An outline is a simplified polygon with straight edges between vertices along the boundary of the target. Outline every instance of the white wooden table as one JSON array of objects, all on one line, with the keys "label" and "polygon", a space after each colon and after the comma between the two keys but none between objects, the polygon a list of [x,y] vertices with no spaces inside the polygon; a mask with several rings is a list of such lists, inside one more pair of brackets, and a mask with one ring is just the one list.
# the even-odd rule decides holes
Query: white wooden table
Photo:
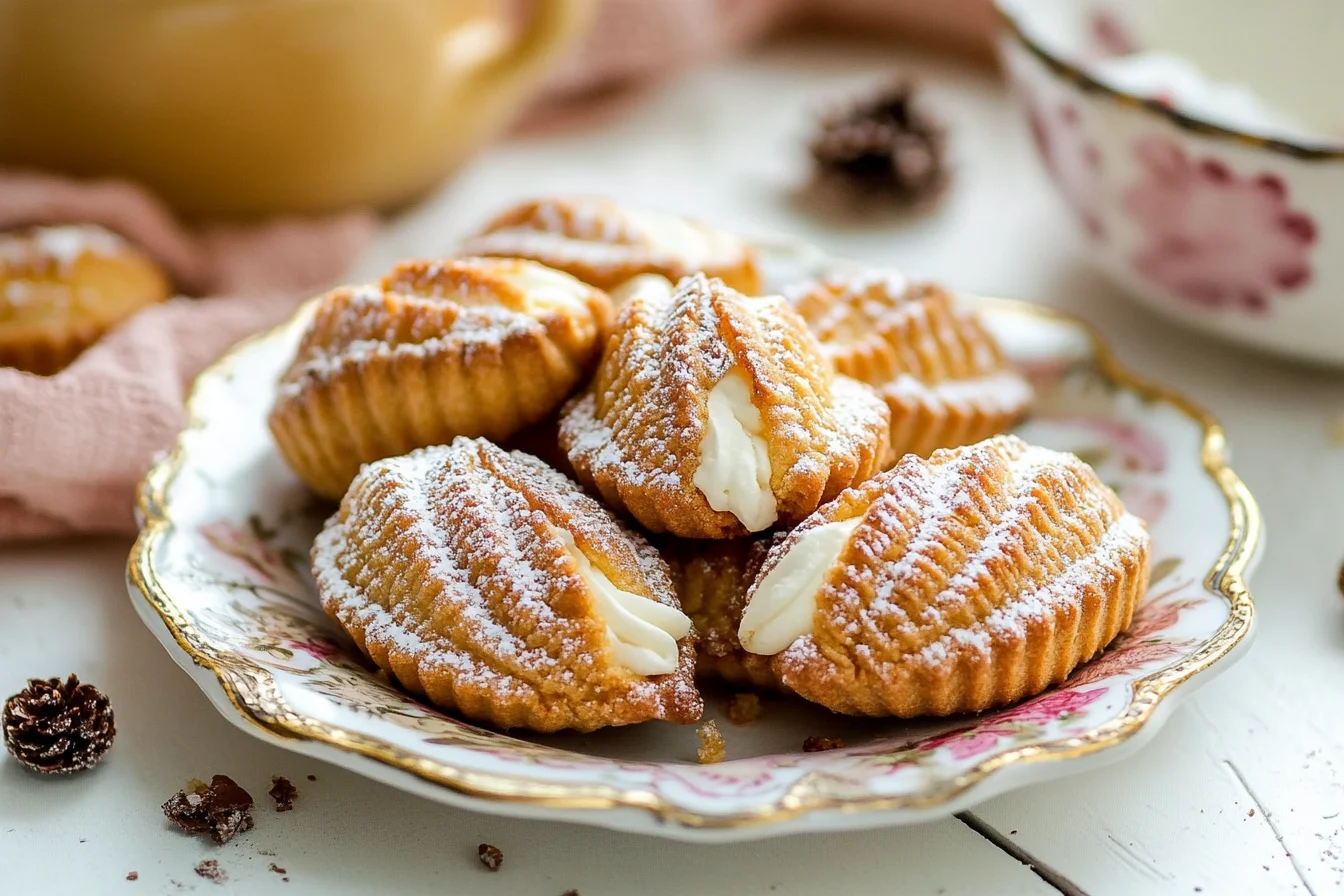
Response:
[{"label": "white wooden table", "polygon": [[[1002,87],[990,75],[888,47],[809,43],[783,45],[687,75],[603,130],[510,142],[486,154],[429,202],[397,220],[358,269],[375,274],[399,256],[436,253],[506,200],[533,193],[586,191],[697,214],[737,230],[794,233],[849,255],[929,274],[961,288],[1033,299],[1072,310],[1099,324],[1128,363],[1195,396],[1227,423],[1238,467],[1265,509],[1271,543],[1253,583],[1261,616],[1258,643],[1244,662],[1206,686],[1137,758],[1092,773],[995,799],[968,817],[907,829],[793,838],[719,848],[678,844],[585,828],[510,820],[445,808],[260,743],[223,721],[136,619],[124,595],[123,568],[128,539],[0,549],[0,696],[16,692],[25,678],[77,672],[112,696],[120,735],[106,762],[94,772],[66,780],[42,780],[0,760],[0,894],[213,892],[215,885],[192,873],[197,861],[218,858],[232,892],[530,894],[807,894],[824,892],[939,894],[1344,893],[1344,606],[1334,580],[1344,549],[1344,450],[1327,439],[1329,421],[1344,412],[1341,378],[1238,354],[1183,333],[1132,307],[1087,268],[1071,222],[1046,183]],[[956,184],[942,210],[922,220],[878,227],[845,226],[812,219],[789,198],[804,169],[803,140],[819,101],[864,83],[897,62],[925,77],[929,99],[951,122]],[[227,772],[264,802],[271,774],[286,774],[302,791],[295,811],[280,816],[262,805],[255,830],[220,849],[181,834],[166,823],[158,807],[185,779]],[[474,858],[481,841],[504,849],[503,871],[490,875]]]}]

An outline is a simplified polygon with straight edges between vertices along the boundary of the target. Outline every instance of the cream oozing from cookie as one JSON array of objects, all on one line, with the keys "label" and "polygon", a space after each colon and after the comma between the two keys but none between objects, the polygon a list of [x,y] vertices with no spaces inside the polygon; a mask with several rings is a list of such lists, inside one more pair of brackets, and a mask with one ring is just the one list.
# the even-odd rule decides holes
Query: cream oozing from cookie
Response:
[{"label": "cream oozing from cookie", "polygon": [[743,252],[741,241],[732,235],[706,227],[681,217],[627,209],[625,214],[633,230],[642,233],[649,241],[654,251],[682,262],[688,270],[695,270],[712,264],[730,261]]},{"label": "cream oozing from cookie", "polygon": [[638,297],[650,302],[665,302],[671,298],[675,285],[664,276],[657,274],[641,274],[631,278],[610,292],[610,297],[614,306],[619,307],[633,298]]},{"label": "cream oozing from cookie", "polygon": [[515,268],[499,274],[500,279],[518,289],[523,295],[528,306],[537,309],[565,308],[570,309],[582,309],[586,307],[586,301],[592,289],[571,275],[536,263],[520,261]]},{"label": "cream oozing from cookie", "polygon": [[862,517],[823,524],[803,532],[788,551],[757,584],[742,617],[738,632],[739,640],[745,650],[755,654],[774,655],[788,648],[797,638],[811,633],[813,629],[817,597],[828,571],[834,564]]},{"label": "cream oozing from cookie", "polygon": [[689,633],[692,623],[689,617],[676,609],[649,598],[620,589],[599,569],[594,566],[578,547],[571,533],[563,528],[551,527],[577,566],[579,575],[587,586],[596,611],[607,626],[607,639],[616,662],[638,675],[648,676],[674,673],[677,668],[679,657],[678,640]]},{"label": "cream oozing from cookie", "polygon": [[709,392],[706,428],[699,447],[700,461],[692,480],[713,510],[732,513],[749,532],[756,532],[767,528],[777,520],[777,503],[771,487],[771,465],[760,412],[751,401],[751,386],[747,374],[738,366],[728,371]]}]

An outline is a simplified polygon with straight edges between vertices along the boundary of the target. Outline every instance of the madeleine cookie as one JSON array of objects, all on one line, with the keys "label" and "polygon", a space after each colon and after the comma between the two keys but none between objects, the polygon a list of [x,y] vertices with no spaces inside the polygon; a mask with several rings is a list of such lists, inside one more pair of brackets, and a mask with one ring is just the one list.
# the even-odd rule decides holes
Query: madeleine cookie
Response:
[{"label": "madeleine cookie", "polygon": [[772,549],[750,591],[738,633],[745,650],[769,658],[779,681],[803,697],[844,714],[906,717],[976,712],[1021,700],[1061,682],[1126,628],[1147,585],[1150,539],[1144,526],[1076,456],[1027,445],[1014,436],[999,436],[970,447],[936,451],[929,460],[910,455],[893,469],[849,491],[821,509]]},{"label": "madeleine cookie", "polygon": [[459,438],[450,446],[438,446],[369,464],[355,479],[337,514],[328,521],[313,548],[314,573],[323,606],[376,664],[408,690],[445,709],[504,728],[591,730],[658,719],[685,723],[699,719],[703,706],[693,681],[695,663],[691,621],[680,609],[659,553],[566,478],[526,454],[506,452],[486,441]]},{"label": "madeleine cookie", "polygon": [[0,235],[0,365],[45,375],[57,373],[106,332],[145,307],[166,300],[170,294],[169,282],[157,265],[117,235],[94,225],[39,227]]},{"label": "madeleine cookie", "polygon": [[909,282],[897,273],[873,271],[857,275],[832,275],[790,290],[787,296],[815,334],[838,372],[874,386],[891,410],[892,447],[897,457],[910,453],[927,456],[934,450],[972,444],[1011,428],[1024,415],[1033,393],[1027,381],[1010,367],[997,344],[976,313],[957,309],[951,296],[937,285]]},{"label": "madeleine cookie", "polygon": [[269,422],[280,451],[294,471],[320,495],[339,499],[363,463],[404,453],[418,447],[449,442],[458,434],[502,441],[553,413],[593,369],[611,313],[607,295],[561,272],[522,259],[467,259],[403,262],[376,286],[338,288],[319,299],[293,361],[281,378]]},{"label": "madeleine cookie", "polygon": [[771,689],[779,688],[770,657],[749,653],[742,648],[738,633],[748,591],[758,574],[772,545],[785,537],[785,533],[768,533],[748,538],[717,540],[665,539],[658,545],[668,567],[683,610],[693,621],[696,632],[697,678],[709,681],[716,680],[735,685]]},{"label": "madeleine cookie", "polygon": [[466,254],[528,258],[570,273],[587,283],[609,292],[639,274],[655,274],[674,281],[688,275],[702,272],[750,295],[758,292],[761,281],[753,250],[740,238],[684,218],[633,209],[605,199],[576,197],[544,199],[522,203],[502,213],[479,234],[466,240],[462,249]]},{"label": "madeleine cookie", "polygon": [[612,507],[625,510],[649,530],[691,538],[729,538],[798,522],[831,497],[874,474],[888,463],[889,412],[870,387],[834,374],[803,322],[781,297],[749,298],[715,280],[696,274],[682,280],[674,290],[643,290],[625,300],[591,387],[562,410],[559,437],[580,480],[594,487]]}]

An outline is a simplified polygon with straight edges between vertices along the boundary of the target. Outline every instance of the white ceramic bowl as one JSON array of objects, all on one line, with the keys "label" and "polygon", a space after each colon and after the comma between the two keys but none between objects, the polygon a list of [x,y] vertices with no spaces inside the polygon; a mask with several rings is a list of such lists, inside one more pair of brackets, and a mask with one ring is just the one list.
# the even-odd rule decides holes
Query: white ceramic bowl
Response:
[{"label": "white ceramic bowl", "polygon": [[1120,89],[1098,77],[1097,60],[1127,51],[1123,15],[1141,17],[1146,0],[1115,11],[1100,3],[1075,0],[997,0],[1005,24],[999,49],[1044,164],[1087,239],[1093,259],[1123,289],[1160,313],[1214,335],[1298,359],[1344,366],[1344,254],[1331,245],[1344,234],[1344,142],[1256,135],[1173,106],[1164,98],[1147,98]]}]

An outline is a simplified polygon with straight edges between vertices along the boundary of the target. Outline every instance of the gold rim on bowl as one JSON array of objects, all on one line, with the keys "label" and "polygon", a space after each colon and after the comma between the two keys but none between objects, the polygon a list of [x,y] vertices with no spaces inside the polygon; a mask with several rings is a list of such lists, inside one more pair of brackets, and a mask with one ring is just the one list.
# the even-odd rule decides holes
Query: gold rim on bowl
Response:
[{"label": "gold rim on bowl", "polygon": [[[1226,656],[1252,629],[1255,604],[1244,580],[1262,536],[1262,519],[1254,498],[1227,462],[1225,433],[1214,417],[1187,398],[1125,369],[1091,327],[1066,314],[1015,300],[990,299],[987,305],[994,313],[1066,323],[1087,331],[1096,371],[1109,383],[1133,391],[1148,401],[1169,404],[1202,428],[1201,464],[1225,497],[1231,523],[1223,553],[1202,580],[1205,588],[1229,601],[1229,614],[1216,632],[1195,652],[1130,684],[1134,693],[1122,715],[1082,735],[1014,748],[986,759],[935,788],[918,793],[868,798],[827,794],[825,776],[806,774],[778,800],[749,811],[728,815],[698,813],[676,806],[654,791],[590,784],[546,783],[520,776],[467,771],[344,727],[302,715],[285,702],[267,670],[236,654],[222,652],[205,643],[155,573],[155,547],[175,526],[168,510],[168,494],[186,459],[185,440],[203,426],[201,382],[210,377],[227,377],[247,349],[259,342],[279,339],[305,319],[306,305],[287,323],[239,343],[202,374],[187,399],[189,423],[170,453],[153,465],[141,485],[136,502],[142,528],[129,557],[128,578],[158,615],[179,646],[199,666],[211,671],[241,719],[270,736],[312,742],[371,759],[472,798],[571,810],[641,809],[663,821],[694,828],[734,828],[782,822],[815,812],[869,813],[896,810],[937,810],[1006,768],[1040,762],[1071,760],[1117,746],[1140,732],[1172,690]],[[502,735],[466,728],[458,739],[463,746],[498,745]],[[551,750],[515,740],[520,749]]]},{"label": "gold rim on bowl", "polygon": [[1344,143],[1324,141],[1317,142],[1260,136],[1185,114],[1155,99],[1143,97],[1118,89],[1099,80],[1077,64],[1062,58],[1028,35],[1020,20],[1007,8],[1002,0],[996,0],[996,8],[1000,19],[1013,39],[1055,73],[1086,92],[1102,94],[1123,105],[1140,109],[1164,119],[1180,128],[1204,136],[1227,139],[1246,146],[1266,149],[1306,161],[1344,161]]}]

